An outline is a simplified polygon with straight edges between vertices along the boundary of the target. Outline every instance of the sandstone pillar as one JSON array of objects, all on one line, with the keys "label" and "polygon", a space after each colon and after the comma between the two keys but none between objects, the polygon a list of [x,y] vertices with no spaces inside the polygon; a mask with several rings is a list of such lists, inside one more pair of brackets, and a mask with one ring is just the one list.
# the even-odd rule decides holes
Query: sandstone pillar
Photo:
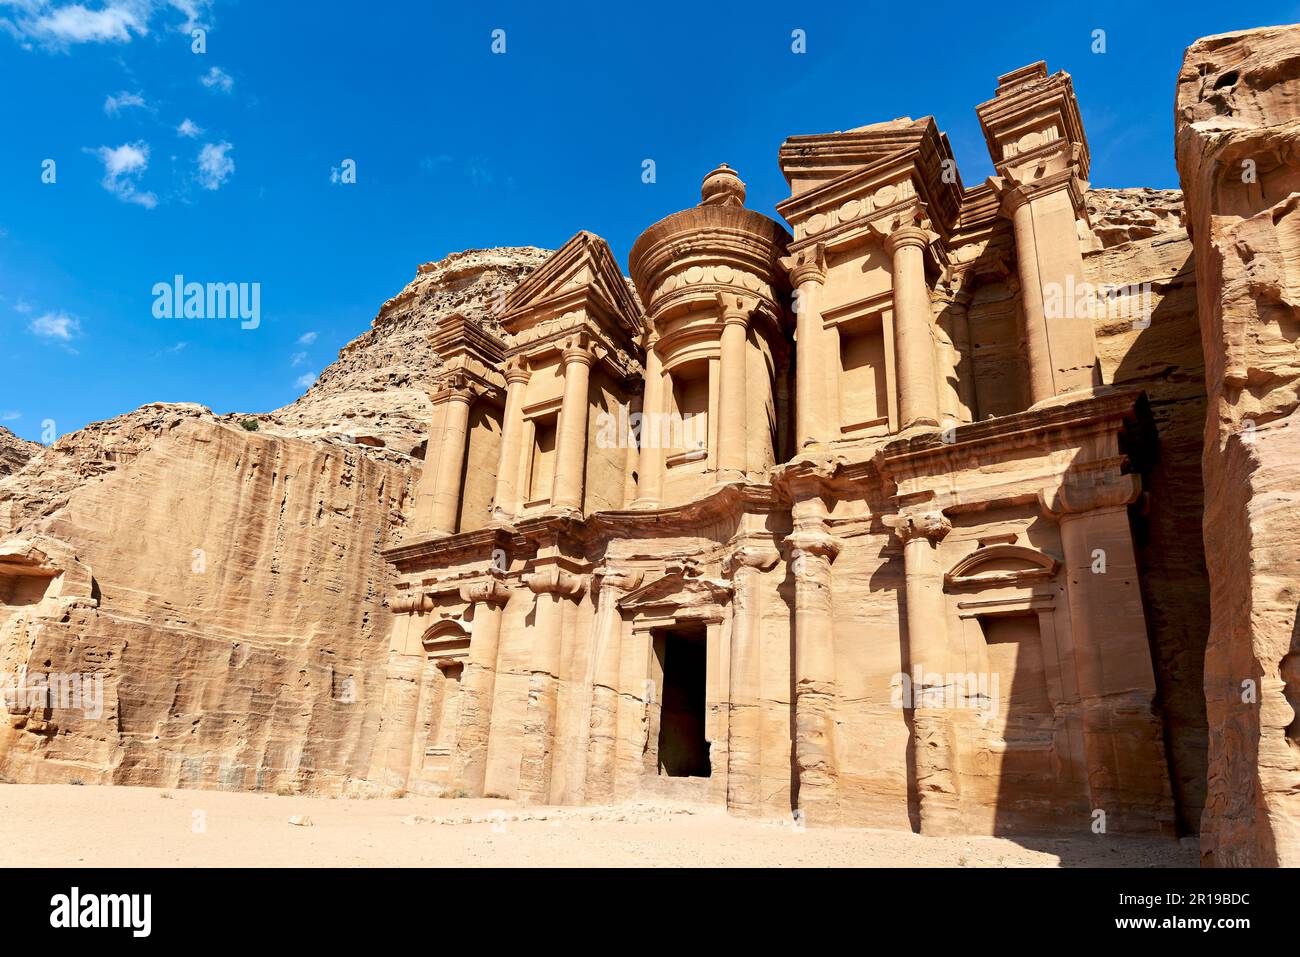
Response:
[{"label": "sandstone pillar", "polygon": [[437,458],[437,471],[434,482],[431,519],[432,531],[436,534],[450,535],[456,533],[464,476],[464,466],[468,436],[469,409],[474,396],[468,387],[450,387],[442,400],[446,405],[442,436]]},{"label": "sandstone pillar", "polygon": [[1156,712],[1156,687],[1127,507],[1140,495],[1140,480],[1132,474],[1116,474],[1083,482],[1069,482],[1039,494],[1046,512],[1058,520],[1065,563],[1074,660],[1083,729],[1086,784],[1093,812],[1105,812],[1108,831],[1130,829],[1134,819],[1145,829],[1153,817],[1173,833],[1173,805],[1164,748],[1162,723]]},{"label": "sandstone pillar", "polygon": [[838,431],[838,356],[827,356],[827,337],[818,300],[826,275],[824,247],[819,244],[780,260],[789,274],[796,293],[796,448],[834,440]]},{"label": "sandstone pillar", "polygon": [[518,479],[524,428],[522,411],[528,381],[531,375],[525,363],[513,363],[506,369],[507,395],[502,429],[500,454],[498,460],[496,484],[492,509],[495,519],[513,518],[519,507]]},{"label": "sandstone pillar", "polygon": [[798,780],[797,806],[809,824],[828,825],[838,821],[837,766],[834,735],[836,693],[831,565],[839,549],[839,542],[817,526],[794,531],[786,540],[791,549],[790,560],[795,579],[795,757]]},{"label": "sandstone pillar", "polygon": [[1034,404],[1068,393],[1092,388],[1096,354],[1093,315],[1096,298],[1083,294],[1087,288],[1075,223],[1076,213],[1066,178],[1050,187],[1004,189],[1003,211],[1012,218],[1016,244],[1018,271],[1021,288],[1025,339],[1029,368],[1030,400]]},{"label": "sandstone pillar", "polygon": [[618,728],[619,674],[624,623],[617,602],[629,591],[641,585],[642,573],[613,573],[605,571],[593,576],[593,586],[598,589],[598,600],[593,639],[592,701],[589,726],[590,736],[586,758],[585,792],[587,803],[612,803],[615,799],[615,771]]},{"label": "sandstone pillar", "polygon": [[472,629],[468,661],[462,678],[459,726],[452,756],[452,785],[465,791],[471,797],[482,797],[485,779],[502,619],[510,591],[500,580],[490,579],[484,582],[463,586],[460,590],[461,597],[473,606]]},{"label": "sandstone pillar", "polygon": [[781,556],[774,548],[742,546],[727,561],[725,567],[733,581],[730,666],[728,700],[729,712],[727,754],[727,809],[733,813],[758,815],[762,812],[761,770],[763,723],[760,694],[760,661],[761,627],[760,591],[761,573],[773,567]]},{"label": "sandstone pillar", "polygon": [[929,230],[911,224],[892,231],[885,240],[885,246],[892,259],[894,338],[900,431],[916,426],[935,426],[939,425],[935,368],[935,351],[931,325],[933,321],[930,297],[924,274],[924,252],[930,240]]},{"label": "sandstone pillar", "polygon": [[1096,353],[1093,319],[1095,298],[1087,292],[1077,221],[1088,221],[1084,202],[1090,157],[1070,76],[1062,72],[1048,76],[1045,63],[1037,62],[1000,77],[994,99],[976,107],[996,171],[989,183],[1001,197],[1001,213],[1013,222],[1022,299],[1025,344],[1029,362],[1030,403],[1039,404],[1057,396],[1091,389],[1095,385]]},{"label": "sandstone pillar", "polygon": [[635,503],[636,507],[653,508],[661,504],[664,462],[661,421],[665,412],[665,384],[661,360],[656,347],[657,339],[653,338],[646,344],[645,383],[640,440],[638,495]]},{"label": "sandstone pillar", "polygon": [[532,656],[527,707],[524,720],[521,764],[519,775],[519,799],[526,803],[545,803],[549,800],[559,691],[564,615],[568,598],[580,596],[584,586],[580,577],[553,566],[544,570],[525,575],[523,581],[536,596],[532,637]]},{"label": "sandstone pillar", "polygon": [[952,673],[942,569],[936,545],[952,530],[949,520],[939,511],[902,513],[887,520],[903,543],[905,575],[906,625],[908,674],[921,679],[911,687],[913,758],[921,833],[942,833],[953,828],[958,799],[948,704],[955,690],[947,685]]},{"label": "sandstone pillar", "polygon": [[719,451],[718,456],[719,481],[743,480],[747,469],[747,415],[746,372],[748,324],[753,303],[738,295],[719,293],[718,299],[723,325],[720,346],[720,420],[718,428]]},{"label": "sandstone pillar", "polygon": [[564,374],[564,390],[557,431],[557,458],[551,503],[552,509],[580,512],[582,507],[587,443],[589,404],[589,378],[594,356],[586,345],[575,340],[569,343],[563,352]]}]

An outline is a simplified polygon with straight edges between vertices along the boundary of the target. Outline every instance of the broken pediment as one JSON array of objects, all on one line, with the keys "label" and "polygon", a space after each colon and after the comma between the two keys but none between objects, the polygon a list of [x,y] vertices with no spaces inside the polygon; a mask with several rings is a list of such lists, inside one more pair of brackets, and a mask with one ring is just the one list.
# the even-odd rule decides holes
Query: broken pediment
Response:
[{"label": "broken pediment", "polygon": [[795,230],[796,242],[816,236],[827,238],[845,231],[856,233],[870,218],[920,199],[943,234],[955,225],[960,211],[963,190],[947,136],[940,132],[932,116],[918,120],[902,119],[840,133],[790,137],[781,147],[779,158],[784,173],[792,188],[792,196],[776,207]]}]

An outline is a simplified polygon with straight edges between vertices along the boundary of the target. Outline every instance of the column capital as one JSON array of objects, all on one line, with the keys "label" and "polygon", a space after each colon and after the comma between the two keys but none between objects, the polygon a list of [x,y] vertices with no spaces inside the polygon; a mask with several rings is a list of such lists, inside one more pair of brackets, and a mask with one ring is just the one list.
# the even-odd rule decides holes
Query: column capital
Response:
[{"label": "column capital", "polygon": [[640,570],[618,570],[605,565],[600,565],[591,572],[591,587],[593,592],[601,592],[607,587],[615,591],[624,593],[632,591],[640,586],[644,578],[644,572]]},{"label": "column capital", "polygon": [[507,364],[503,374],[508,385],[526,383],[530,380],[532,373],[523,357],[516,357]]},{"label": "column capital", "polygon": [[767,571],[774,567],[780,558],[780,553],[776,547],[754,544],[746,544],[740,546],[725,558],[722,564],[723,576],[734,578],[739,571],[745,568]]},{"label": "column capital", "polygon": [[889,232],[884,238],[884,245],[887,253],[892,256],[896,254],[898,250],[913,247],[923,250],[927,248],[935,235],[928,229],[919,225],[907,225]]},{"label": "column capital", "polygon": [[1094,473],[1090,476],[1064,478],[1059,484],[1040,489],[1038,493],[1039,502],[1045,514],[1058,520],[1102,509],[1124,507],[1136,501],[1141,493],[1141,481],[1139,476],[1131,473],[1117,474]]},{"label": "column capital", "polygon": [[822,529],[804,529],[792,533],[785,538],[785,543],[791,550],[792,557],[799,557],[792,554],[796,551],[804,555],[812,555],[825,558],[832,563],[839,553],[841,546],[841,541]]},{"label": "column capital", "polygon": [[503,581],[498,578],[494,577],[461,585],[459,591],[461,599],[471,604],[484,604],[504,606],[508,600],[510,594],[510,590]]},{"label": "column capital", "polygon": [[898,249],[913,246],[924,249],[938,237],[919,203],[899,212],[868,223],[868,228],[871,233],[883,242],[886,252],[892,257]]},{"label": "column capital", "polygon": [[1018,209],[1040,198],[1059,191],[1067,191],[1078,218],[1086,216],[1086,195],[1089,184],[1079,176],[1075,167],[1071,166],[1028,181],[1017,180],[1011,170],[1005,170],[1002,175],[988,178],[987,183],[999,199],[999,212],[1004,218],[1012,219]]},{"label": "column capital", "polygon": [[716,298],[722,320],[724,325],[734,323],[747,327],[754,309],[757,305],[757,298],[734,293],[718,292]]},{"label": "column capital", "polygon": [[904,545],[912,541],[924,539],[936,544],[944,538],[952,529],[951,521],[938,509],[904,511],[896,514],[883,516],[882,523],[891,528]]},{"label": "column capital", "polygon": [[595,357],[591,342],[586,336],[573,336],[565,342],[562,352],[563,361],[566,367],[572,364],[580,363],[589,367],[593,364]]},{"label": "column capital", "polygon": [[817,243],[811,246],[806,247],[780,259],[779,263],[789,274],[791,282],[796,288],[807,282],[824,283],[827,271],[824,244]]},{"label": "column capital", "polygon": [[521,576],[523,583],[536,594],[549,593],[559,596],[577,598],[586,590],[588,576],[572,572],[554,565],[552,565]]},{"label": "column capital", "polygon": [[438,383],[438,388],[429,396],[434,404],[450,401],[469,403],[476,397],[478,391],[469,378],[462,373],[456,372],[442,378]]}]

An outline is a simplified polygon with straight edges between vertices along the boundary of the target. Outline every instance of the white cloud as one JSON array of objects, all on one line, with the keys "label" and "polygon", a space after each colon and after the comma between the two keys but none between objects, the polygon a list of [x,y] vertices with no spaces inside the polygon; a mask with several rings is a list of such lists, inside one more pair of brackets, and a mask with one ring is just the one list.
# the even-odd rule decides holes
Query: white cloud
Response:
[{"label": "white cloud", "polygon": [[12,421],[16,420],[22,416],[22,413],[14,410],[7,410],[0,413],[0,421]]},{"label": "white cloud", "polygon": [[218,89],[222,92],[229,93],[233,90],[234,79],[218,67],[212,66],[207,74],[200,77],[201,84],[210,89]]},{"label": "white cloud", "polygon": [[308,353],[299,351],[293,354],[291,358],[291,367],[296,367],[305,363],[308,358]]},{"label": "white cloud", "polygon": [[206,28],[206,24],[203,20],[212,0],[169,0],[170,6],[184,14],[187,20],[178,27],[183,32],[188,33],[197,28]]},{"label": "white cloud", "polygon": [[150,209],[157,206],[157,197],[153,192],[138,192],[138,178],[148,167],[149,145],[141,141],[133,144],[124,144],[115,148],[103,146],[91,151],[104,163],[105,171],[102,186],[123,201],[140,205]]},{"label": "white cloud", "polygon": [[32,312],[34,308],[31,304],[20,298],[14,307],[17,312],[21,314],[28,314]]},{"label": "white cloud", "polygon": [[43,338],[60,340],[66,342],[80,335],[81,330],[80,321],[64,312],[60,311],[44,314],[31,322],[29,328],[32,333]]},{"label": "white cloud", "polygon": [[205,131],[190,119],[186,117],[177,128],[176,131],[179,136],[187,138],[197,138]]},{"label": "white cloud", "polygon": [[313,372],[308,372],[299,377],[295,382],[295,385],[300,388],[308,388],[314,384],[317,378],[317,374]]},{"label": "white cloud", "polygon": [[218,190],[234,172],[235,164],[227,154],[233,147],[230,143],[224,142],[219,144],[205,143],[200,152],[198,162],[198,179],[203,188],[210,190]]},{"label": "white cloud", "polygon": [[[34,42],[50,49],[65,49],[71,45],[85,43],[128,43],[137,36],[147,36],[156,17],[169,22],[164,26],[187,32],[201,25],[214,0],[95,0],[91,6],[78,2],[68,3],[57,0],[0,0],[0,11],[8,7],[9,17],[0,17],[0,28],[16,37],[30,50]],[[184,16],[184,22],[178,22],[176,12]]]},{"label": "white cloud", "polygon": [[106,99],[104,105],[104,112],[108,115],[116,115],[125,108],[134,107],[146,108],[147,104],[142,95],[138,93],[131,93],[123,91],[116,95],[109,95]]},{"label": "white cloud", "polygon": [[309,331],[300,336],[297,342],[302,345],[309,345],[315,342],[318,336],[317,331]]}]

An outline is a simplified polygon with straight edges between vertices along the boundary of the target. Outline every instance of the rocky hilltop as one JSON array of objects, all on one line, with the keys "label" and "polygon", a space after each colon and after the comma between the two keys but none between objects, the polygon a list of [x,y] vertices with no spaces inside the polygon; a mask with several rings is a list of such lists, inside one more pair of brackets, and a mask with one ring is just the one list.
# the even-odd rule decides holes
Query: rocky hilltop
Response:
[{"label": "rocky hilltop", "polygon": [[0,427],[0,476],[8,475],[22,468],[40,449],[41,445],[20,438],[7,429]]},{"label": "rocky hilltop", "polygon": [[339,356],[299,400],[266,416],[267,423],[279,433],[301,438],[351,442],[393,453],[388,460],[422,459],[431,408],[428,395],[431,379],[441,363],[428,344],[428,336],[445,316],[456,313],[491,320],[507,292],[548,257],[549,251],[532,247],[505,247],[487,250],[469,250],[420,266],[416,277],[395,296],[384,303],[369,330],[341,349]]}]

